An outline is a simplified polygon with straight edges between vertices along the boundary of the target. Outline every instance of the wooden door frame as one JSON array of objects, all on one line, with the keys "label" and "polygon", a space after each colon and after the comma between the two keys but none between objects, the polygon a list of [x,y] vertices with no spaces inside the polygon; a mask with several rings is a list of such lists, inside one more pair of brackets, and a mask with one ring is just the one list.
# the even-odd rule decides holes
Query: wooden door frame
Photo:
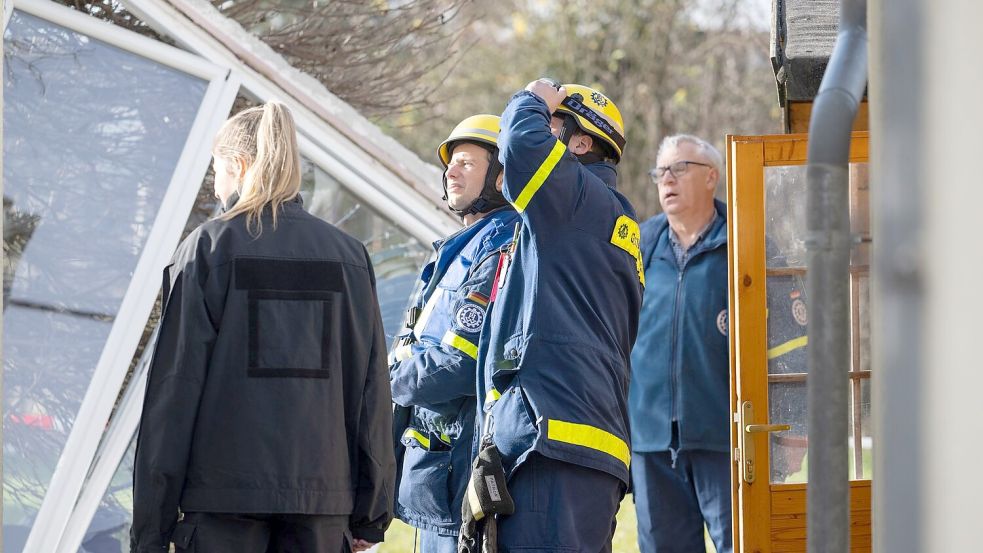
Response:
[{"label": "wooden door frame", "polygon": [[[767,281],[766,277],[764,184],[766,167],[801,165],[806,164],[807,134],[762,136],[726,136],[728,222],[728,289],[730,305],[729,315],[731,411],[732,491],[734,551],[765,553],[772,551],[773,490],[770,482],[769,435],[761,432],[753,437],[757,460],[756,477],[753,484],[744,484],[741,461],[738,407],[743,401],[751,401],[755,407],[757,425],[768,423],[767,318]],[[869,137],[867,132],[854,132],[850,148],[850,162],[868,162]],[[852,481],[850,496],[869,499],[870,481]],[[779,484],[780,489],[804,495],[805,485]]]}]

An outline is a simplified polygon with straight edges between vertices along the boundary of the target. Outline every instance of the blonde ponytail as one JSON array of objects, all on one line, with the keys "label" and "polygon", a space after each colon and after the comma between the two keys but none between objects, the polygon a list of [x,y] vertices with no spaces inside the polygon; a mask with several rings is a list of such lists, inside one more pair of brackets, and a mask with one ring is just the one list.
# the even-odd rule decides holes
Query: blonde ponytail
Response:
[{"label": "blonde ponytail", "polygon": [[257,237],[262,231],[261,213],[269,205],[272,209],[272,222],[275,230],[280,205],[296,196],[299,191],[301,178],[300,159],[295,126],[291,113],[285,105],[277,102],[269,102],[264,105],[246,109],[228,120],[218,132],[213,150],[215,155],[229,161],[232,167],[246,166],[246,170],[239,189],[239,198],[234,207],[220,217],[227,220],[243,213],[247,216],[247,229]]}]

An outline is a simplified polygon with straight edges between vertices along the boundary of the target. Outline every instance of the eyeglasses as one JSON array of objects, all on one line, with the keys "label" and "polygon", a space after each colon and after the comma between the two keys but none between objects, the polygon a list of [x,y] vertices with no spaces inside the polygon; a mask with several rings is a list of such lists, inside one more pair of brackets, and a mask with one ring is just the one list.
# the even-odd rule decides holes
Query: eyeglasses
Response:
[{"label": "eyeglasses", "polygon": [[650,170],[649,174],[653,182],[657,184],[662,180],[667,172],[671,174],[675,178],[679,178],[687,172],[689,165],[696,165],[706,167],[712,167],[711,165],[699,162],[685,160],[681,160],[666,166],[655,167]]}]

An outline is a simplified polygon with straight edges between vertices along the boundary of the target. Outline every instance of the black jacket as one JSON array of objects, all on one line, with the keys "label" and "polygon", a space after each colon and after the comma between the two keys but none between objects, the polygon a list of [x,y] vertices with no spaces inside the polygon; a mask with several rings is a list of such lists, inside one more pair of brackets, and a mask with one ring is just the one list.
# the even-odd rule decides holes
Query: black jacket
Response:
[{"label": "black jacket", "polygon": [[247,232],[244,214],[228,221],[216,219],[201,225],[181,244],[164,273],[163,308],[160,333],[149,374],[134,471],[133,552],[165,552],[179,512],[274,513],[348,515],[353,536],[379,542],[392,517],[395,465],[391,435],[391,399],[383,331],[370,258],[360,242],[304,211],[299,199],[284,204],[275,231],[268,211],[263,218],[263,233],[256,239]]}]

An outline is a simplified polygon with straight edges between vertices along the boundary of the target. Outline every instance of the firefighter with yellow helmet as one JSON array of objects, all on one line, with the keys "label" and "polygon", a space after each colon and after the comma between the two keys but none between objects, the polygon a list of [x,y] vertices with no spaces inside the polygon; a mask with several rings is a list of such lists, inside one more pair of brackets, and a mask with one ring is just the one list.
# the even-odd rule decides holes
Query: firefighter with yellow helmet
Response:
[{"label": "firefighter with yellow helmet", "polygon": [[421,291],[407,314],[406,323],[390,355],[390,383],[395,404],[394,431],[397,442],[397,472],[396,517],[421,530],[422,553],[451,553],[455,551],[474,438],[476,407],[476,362],[478,346],[500,253],[510,245],[519,216],[502,195],[502,167],[498,158],[499,116],[478,114],[462,121],[438,147],[438,156],[444,168],[443,190],[449,209],[460,216],[465,226],[455,234],[434,243],[435,257],[421,272]]},{"label": "firefighter with yellow helmet", "polygon": [[479,398],[488,419],[486,432],[501,454],[515,513],[497,518],[497,537],[499,550],[573,551],[610,552],[617,510],[627,488],[630,454],[627,403],[630,351],[636,335],[644,283],[639,248],[639,229],[631,202],[616,190],[617,166],[625,146],[623,119],[615,103],[599,91],[582,85],[560,86],[541,78],[513,96],[503,113],[498,144],[505,174],[503,194],[521,215],[521,228],[511,256],[504,258],[497,286],[497,296],[479,356]]}]

